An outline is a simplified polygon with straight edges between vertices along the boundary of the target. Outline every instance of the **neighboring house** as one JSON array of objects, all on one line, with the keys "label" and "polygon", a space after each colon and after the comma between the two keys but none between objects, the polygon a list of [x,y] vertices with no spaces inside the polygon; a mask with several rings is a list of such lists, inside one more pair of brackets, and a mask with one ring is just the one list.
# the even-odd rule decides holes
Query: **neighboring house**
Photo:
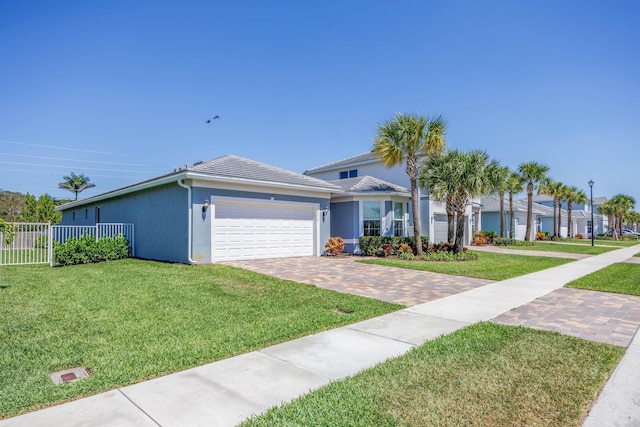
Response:
[{"label": "neighboring house", "polygon": [[[573,237],[577,234],[581,234],[586,238],[591,236],[591,214],[590,201],[585,204],[574,203],[572,207],[572,223]],[[608,219],[598,213],[597,209],[606,199],[606,197],[594,197],[593,201],[594,207],[595,234],[606,232],[608,224]],[[533,202],[553,208],[553,197],[543,194],[533,195]],[[567,237],[568,225],[567,223],[568,219],[563,217],[563,225],[561,228],[561,237]],[[562,202],[558,205],[563,209],[563,215],[568,215],[568,202]],[[548,228],[544,228],[543,231],[550,231],[552,235],[553,226],[551,220],[551,224]]]},{"label": "neighboring house", "polygon": [[[505,197],[504,206],[504,237],[510,237],[510,229],[511,225],[510,218],[513,214],[514,221],[514,238],[518,240],[523,240],[526,234],[527,214],[527,198],[519,198],[513,200],[513,213],[509,212],[509,205],[508,198]],[[499,198],[494,196],[486,196],[481,199],[482,211],[482,231],[495,231],[499,237],[500,223],[500,207]],[[535,240],[535,232],[541,232],[548,231],[552,234],[553,226],[553,209],[534,202],[532,206],[532,224],[530,240]],[[566,222],[566,214],[563,217]]]},{"label": "neighboring house", "polygon": [[343,192],[332,194],[330,211],[331,215],[331,236],[341,236],[345,242],[345,251],[354,253],[359,251],[358,241],[361,236],[407,236],[410,190],[398,185],[387,182],[371,176],[360,176],[330,181],[329,182],[341,188]]},{"label": "neighboring house", "polygon": [[[369,152],[310,169],[305,172],[306,175],[336,183],[336,181],[364,176],[371,176],[389,183],[407,188],[410,187],[410,182],[405,170],[404,164],[389,168],[384,166],[381,160]],[[443,204],[432,199],[423,190],[419,189],[420,204],[419,209],[422,236],[428,236],[430,242],[447,241],[447,217]],[[479,203],[474,203],[467,208],[465,215],[465,233],[464,244],[470,244],[473,231],[481,230],[481,215]],[[413,218],[411,214],[411,203],[407,208],[409,224],[403,235],[413,236]],[[380,216],[377,220],[382,221],[384,212],[380,211]],[[332,201],[337,197],[333,196]]]},{"label": "neighboring house", "polygon": [[62,214],[63,225],[92,225],[96,223],[133,223],[135,227],[136,257],[183,263],[213,263],[218,261],[292,256],[320,256],[330,235],[329,206],[332,193],[342,193],[341,187],[310,176],[292,172],[236,156],[228,155],[206,162],[200,162],[148,180],[58,207]]}]

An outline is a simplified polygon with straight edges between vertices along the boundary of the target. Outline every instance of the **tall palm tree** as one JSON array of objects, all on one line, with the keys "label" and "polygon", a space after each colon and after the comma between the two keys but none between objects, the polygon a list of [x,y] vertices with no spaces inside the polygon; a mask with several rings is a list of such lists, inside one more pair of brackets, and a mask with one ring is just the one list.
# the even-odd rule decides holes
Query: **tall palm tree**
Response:
[{"label": "tall palm tree", "polygon": [[380,159],[386,167],[392,167],[405,162],[405,169],[410,181],[412,204],[412,210],[416,255],[420,257],[422,253],[421,235],[419,211],[419,199],[417,183],[419,171],[419,160],[423,158],[443,152],[445,145],[445,137],[448,121],[441,115],[437,115],[431,118],[412,114],[398,114],[393,118],[388,120],[378,127],[372,150],[373,154]]},{"label": "tall palm tree", "polygon": [[89,182],[90,178],[82,174],[77,175],[72,172],[67,176],[63,176],[64,182],[58,184],[58,187],[75,193],[75,200],[79,199],[77,194],[89,188],[95,187],[95,184]]},{"label": "tall palm tree", "polygon": [[439,156],[430,157],[424,162],[420,179],[421,185],[427,186],[430,192],[439,201],[450,200],[455,210],[456,218],[456,227],[454,245],[454,252],[458,253],[464,250],[465,212],[473,198],[495,192],[499,165],[496,160],[491,160],[486,152],[479,150],[467,152],[452,150]]},{"label": "tall palm tree", "polygon": [[573,232],[572,215],[573,203],[583,204],[587,203],[588,199],[585,192],[581,190],[574,186],[569,186],[567,193],[568,229],[567,237],[571,239],[574,235]]},{"label": "tall palm tree", "polygon": [[526,233],[524,239],[526,242],[531,240],[533,201],[533,192],[539,185],[545,181],[549,167],[533,161],[520,164],[518,169],[522,182],[526,183],[527,199],[527,216]]},{"label": "tall palm tree", "polygon": [[500,222],[499,229],[499,234],[501,238],[505,237],[504,234],[505,225],[504,208],[504,202],[505,194],[507,190],[506,185],[507,180],[509,177],[511,172],[508,167],[500,167],[496,172],[496,185],[497,191],[499,198]]},{"label": "tall palm tree", "polygon": [[511,172],[505,183],[505,188],[509,195],[509,214],[510,218],[509,237],[514,239],[515,235],[515,219],[513,215],[513,195],[522,192],[524,189],[524,187],[519,174],[515,172]]},{"label": "tall palm tree", "polygon": [[[568,200],[570,189],[569,187],[563,184],[558,193],[558,199],[559,207],[557,215],[558,215],[558,225],[557,236],[558,238],[562,237],[561,234],[562,212],[562,207],[564,202],[568,202]],[[567,238],[568,236],[568,227],[567,229]]]},{"label": "tall palm tree", "polygon": [[615,194],[610,201],[613,206],[614,206],[616,219],[616,225],[618,226],[621,236],[622,234],[622,229],[623,225],[624,217],[629,211],[635,208],[635,199],[631,196],[623,194]]},{"label": "tall palm tree", "polygon": [[[538,194],[545,194],[554,198],[552,203],[553,209],[553,233],[552,237],[559,237],[560,231],[560,225],[558,222],[557,214],[559,202],[559,197],[563,190],[564,185],[560,182],[553,181],[552,179],[548,179],[539,184]],[[561,211],[561,205],[560,208]]]}]

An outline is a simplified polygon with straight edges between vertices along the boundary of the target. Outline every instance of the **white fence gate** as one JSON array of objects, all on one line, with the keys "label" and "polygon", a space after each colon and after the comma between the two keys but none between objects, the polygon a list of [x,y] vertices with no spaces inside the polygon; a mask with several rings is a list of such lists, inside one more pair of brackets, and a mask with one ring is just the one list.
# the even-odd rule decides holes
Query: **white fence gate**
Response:
[{"label": "white fence gate", "polygon": [[47,264],[52,265],[53,257],[53,240],[61,244],[70,238],[79,238],[85,235],[95,236],[96,240],[106,236],[113,237],[122,233],[128,241],[131,249],[131,256],[135,256],[134,225],[119,223],[100,223],[93,226],[81,226],[53,225],[46,223],[10,223],[14,230],[8,233],[0,233],[0,265]]}]

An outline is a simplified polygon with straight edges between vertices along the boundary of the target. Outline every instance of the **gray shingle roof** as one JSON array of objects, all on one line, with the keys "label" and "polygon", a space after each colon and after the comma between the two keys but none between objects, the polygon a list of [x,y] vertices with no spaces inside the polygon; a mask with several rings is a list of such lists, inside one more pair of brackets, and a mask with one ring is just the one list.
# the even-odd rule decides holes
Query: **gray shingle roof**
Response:
[{"label": "gray shingle roof", "polygon": [[380,161],[372,152],[366,153],[354,156],[334,162],[320,166],[309,169],[304,174],[316,173],[343,167],[365,163]]},{"label": "gray shingle roof", "polygon": [[406,196],[410,196],[410,190],[404,187],[370,176],[363,176],[359,177],[337,180],[328,181],[341,188],[346,193],[356,193],[360,194],[367,193],[399,193]]},{"label": "gray shingle roof", "polygon": [[[481,198],[482,211],[491,212],[499,212],[499,198],[494,196],[486,196]],[[553,214],[553,208],[533,202],[533,213],[537,215],[550,216]],[[523,198],[513,199],[513,205],[514,211],[527,212],[527,198]],[[504,206],[505,211],[509,211],[509,204],[508,197],[505,197]]]},{"label": "gray shingle roof", "polygon": [[197,163],[185,169],[190,172],[196,172],[218,176],[247,179],[256,181],[267,182],[281,183],[300,186],[336,190],[340,188],[324,180],[319,179],[258,162],[231,154],[208,161]]}]

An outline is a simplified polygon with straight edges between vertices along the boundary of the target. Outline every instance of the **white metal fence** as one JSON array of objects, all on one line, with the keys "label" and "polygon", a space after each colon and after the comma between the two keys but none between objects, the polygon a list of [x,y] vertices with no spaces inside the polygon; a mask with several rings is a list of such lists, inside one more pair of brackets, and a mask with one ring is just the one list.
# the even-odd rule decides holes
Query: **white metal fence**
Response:
[{"label": "white metal fence", "polygon": [[0,265],[43,264],[52,265],[53,255],[53,240],[61,244],[70,238],[80,238],[85,235],[95,236],[96,240],[106,236],[113,237],[122,233],[128,241],[131,249],[131,256],[135,256],[134,225],[119,223],[100,223],[93,226],[83,226],[51,225],[47,223],[10,223],[13,229],[11,232],[0,233]]}]

